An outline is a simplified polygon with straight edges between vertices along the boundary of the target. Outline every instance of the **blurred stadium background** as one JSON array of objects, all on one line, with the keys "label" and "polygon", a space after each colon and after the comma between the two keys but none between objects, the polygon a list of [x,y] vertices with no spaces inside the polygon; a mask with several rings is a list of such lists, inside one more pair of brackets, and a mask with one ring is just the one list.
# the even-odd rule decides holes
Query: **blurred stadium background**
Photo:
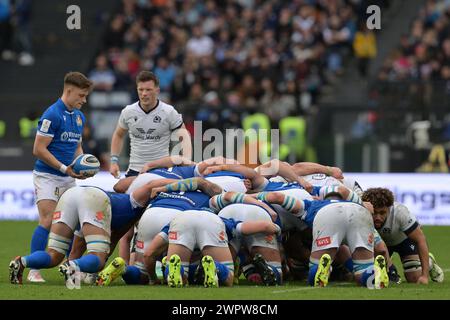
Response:
[{"label": "blurred stadium background", "polygon": [[[161,79],[161,99],[175,105],[193,136],[195,121],[202,121],[202,130],[255,127],[280,129],[282,147],[281,158],[287,161],[313,161],[341,167],[344,172],[379,173],[448,172],[450,144],[450,0],[298,0],[284,1],[234,0],[227,1],[131,0],[61,1],[1,0],[0,5],[0,167],[4,178],[7,170],[30,171],[33,166],[32,148],[37,120],[44,110],[60,96],[64,74],[71,70],[82,71],[94,81],[95,88],[83,109],[89,121],[83,137],[84,150],[97,156],[107,171],[111,135],[122,107],[137,100],[134,77],[142,69],[154,71]],[[449,191],[436,188],[427,196],[429,185],[415,195],[420,202],[450,206]],[[81,7],[81,30],[66,29],[67,7],[73,3]],[[381,8],[381,30],[366,30],[367,7],[374,4]],[[1,200],[5,205],[9,200],[10,184],[2,186]],[[31,200],[31,182],[27,190],[11,197]],[[128,161],[124,151],[121,158],[123,171]]]}]

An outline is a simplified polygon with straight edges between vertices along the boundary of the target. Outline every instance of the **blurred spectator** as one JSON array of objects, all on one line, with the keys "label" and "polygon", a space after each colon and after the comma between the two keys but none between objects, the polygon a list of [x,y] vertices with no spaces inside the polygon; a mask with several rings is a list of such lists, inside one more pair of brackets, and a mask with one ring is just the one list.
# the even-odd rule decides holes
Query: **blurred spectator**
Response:
[{"label": "blurred spectator", "polygon": [[100,54],[96,59],[95,63],[95,67],[89,74],[89,79],[93,82],[93,86],[94,90],[99,91],[111,91],[116,81],[116,78],[113,71],[109,68],[108,64],[108,60],[104,54]]},{"label": "blurred spectator", "polygon": [[360,30],[356,33],[353,44],[355,55],[358,60],[358,69],[361,76],[365,78],[367,77],[368,70],[371,59],[375,58],[377,53],[376,42],[374,32],[367,28],[365,23],[361,23]]},{"label": "blurred spectator", "polygon": [[32,10],[32,0],[15,0],[15,12],[14,16],[15,30],[15,35],[17,46],[17,50],[19,54],[18,59],[19,65],[25,66],[29,66],[33,65],[35,60],[33,55],[32,42],[31,36],[32,32],[30,25]]},{"label": "blurred spectator", "polygon": [[200,25],[195,25],[192,29],[192,37],[188,41],[186,46],[188,53],[193,55],[196,57],[202,57],[207,55],[211,55],[213,52],[214,43],[210,37],[204,34],[202,29]]},{"label": "blurred spectator", "polygon": [[11,18],[12,16],[12,9],[11,5],[10,0],[0,0],[0,52],[2,59],[7,60],[14,60],[14,52],[12,51],[12,47],[13,31]]},{"label": "blurred spectator", "polygon": [[164,57],[160,57],[158,60],[156,68],[154,70],[155,75],[159,78],[160,84],[160,88],[162,92],[168,92],[170,89],[175,79],[176,74],[176,70],[173,64],[169,63],[168,59]]}]

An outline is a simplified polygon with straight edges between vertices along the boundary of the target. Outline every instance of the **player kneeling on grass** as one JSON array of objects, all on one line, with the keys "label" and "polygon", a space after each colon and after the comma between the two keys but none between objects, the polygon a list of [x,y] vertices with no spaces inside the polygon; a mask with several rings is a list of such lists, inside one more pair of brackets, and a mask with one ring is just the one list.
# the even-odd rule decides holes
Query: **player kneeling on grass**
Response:
[{"label": "player kneeling on grass", "polygon": [[107,192],[97,187],[74,187],[65,192],[58,202],[53,218],[47,251],[37,251],[28,256],[18,257],[10,263],[10,281],[14,284],[22,284],[23,268],[51,268],[61,263],[68,251],[76,228],[79,224],[86,243],[88,254],[78,259],[68,261],[60,266],[60,272],[66,277],[66,285],[73,286],[76,279],[76,270],[87,273],[95,273],[102,269],[111,249],[111,231],[120,230],[124,232],[140,218],[150,200],[153,188],[164,185],[174,180],[162,180],[149,183],[134,191],[130,195]]},{"label": "player kneeling on grass", "polygon": [[444,271],[438,266],[434,257],[428,250],[425,236],[418,222],[413,214],[402,204],[394,201],[394,197],[391,191],[385,188],[372,188],[367,190],[363,193],[362,200],[371,202],[374,208],[373,221],[376,228],[385,242],[391,256],[395,251],[399,254],[403,265],[404,273],[407,282],[428,284],[428,274],[434,282],[443,282],[444,278]]},{"label": "player kneeling on grass", "polygon": [[[376,257],[374,263],[374,227],[371,213],[373,209],[370,203],[363,203],[355,193],[344,189],[338,192],[339,187],[328,187],[324,192],[323,200],[314,201],[302,200],[302,207],[303,212],[302,218],[312,229],[313,236],[308,279],[310,285],[323,287],[328,284],[331,264],[336,255],[339,246],[345,241],[349,248],[353,259],[353,272],[355,281],[360,285],[380,289],[388,286],[389,282],[384,257],[380,255]],[[341,199],[348,199],[348,194],[342,196],[342,192],[346,193],[351,192],[352,202]],[[374,283],[371,282],[374,277]]]}]

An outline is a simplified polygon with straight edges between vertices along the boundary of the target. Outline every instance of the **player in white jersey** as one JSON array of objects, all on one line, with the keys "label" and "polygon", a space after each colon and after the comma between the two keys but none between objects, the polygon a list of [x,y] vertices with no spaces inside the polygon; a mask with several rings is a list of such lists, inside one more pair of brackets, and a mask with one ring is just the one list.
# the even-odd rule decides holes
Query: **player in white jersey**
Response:
[{"label": "player in white jersey", "polygon": [[191,144],[190,137],[185,128],[181,115],[176,111],[174,107],[158,99],[159,90],[159,80],[153,73],[146,71],[142,71],[136,79],[139,101],[125,107],[122,111],[112,138],[111,145],[111,160],[110,173],[117,178],[119,174],[119,167],[118,162],[123,143],[124,138],[127,131],[129,132],[130,142],[130,159],[127,176],[139,174],[145,163],[168,156],[172,132],[180,128],[185,129],[177,132],[183,139],[183,155],[190,159],[191,155]]},{"label": "player in white jersey", "polygon": [[402,204],[394,201],[394,197],[391,191],[385,188],[370,188],[365,191],[362,197],[363,201],[368,201],[372,203],[374,207],[374,213],[373,218],[375,227],[387,245],[390,254],[397,252],[400,256],[403,266],[406,280],[409,282],[428,284],[428,274],[433,281],[440,282],[444,281],[444,274],[441,268],[437,264],[433,255],[429,252],[425,236],[415,216]]},{"label": "player in white jersey", "polygon": [[[182,138],[182,147],[183,155],[190,159],[192,153],[190,137],[183,123],[182,116],[176,111],[174,107],[158,99],[160,90],[159,85],[159,80],[152,72],[146,71],[142,71],[136,78],[137,89],[139,101],[125,107],[122,111],[119,118],[117,126],[113,134],[111,142],[111,157],[110,172],[115,178],[120,178],[119,158],[122,148],[126,132],[128,131],[130,139],[130,154],[129,165],[126,176],[138,175],[140,171],[146,162],[168,156],[172,133]],[[120,254],[125,256],[133,233],[131,229],[120,243]],[[176,130],[180,128],[184,130]]]}]

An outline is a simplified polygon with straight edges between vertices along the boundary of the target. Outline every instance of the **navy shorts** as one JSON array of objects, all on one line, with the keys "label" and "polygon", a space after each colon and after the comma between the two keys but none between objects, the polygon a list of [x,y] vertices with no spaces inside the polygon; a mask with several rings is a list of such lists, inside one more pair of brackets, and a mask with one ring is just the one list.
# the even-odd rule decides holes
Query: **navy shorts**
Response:
[{"label": "navy shorts", "polygon": [[388,246],[388,248],[390,256],[395,252],[397,252],[401,258],[406,256],[413,255],[418,255],[417,244],[414,242],[409,238],[408,238],[404,240],[404,241],[397,245],[393,246]]},{"label": "navy shorts", "polygon": [[130,169],[126,172],[125,177],[139,176],[137,175],[139,175],[139,172],[131,169]]}]

